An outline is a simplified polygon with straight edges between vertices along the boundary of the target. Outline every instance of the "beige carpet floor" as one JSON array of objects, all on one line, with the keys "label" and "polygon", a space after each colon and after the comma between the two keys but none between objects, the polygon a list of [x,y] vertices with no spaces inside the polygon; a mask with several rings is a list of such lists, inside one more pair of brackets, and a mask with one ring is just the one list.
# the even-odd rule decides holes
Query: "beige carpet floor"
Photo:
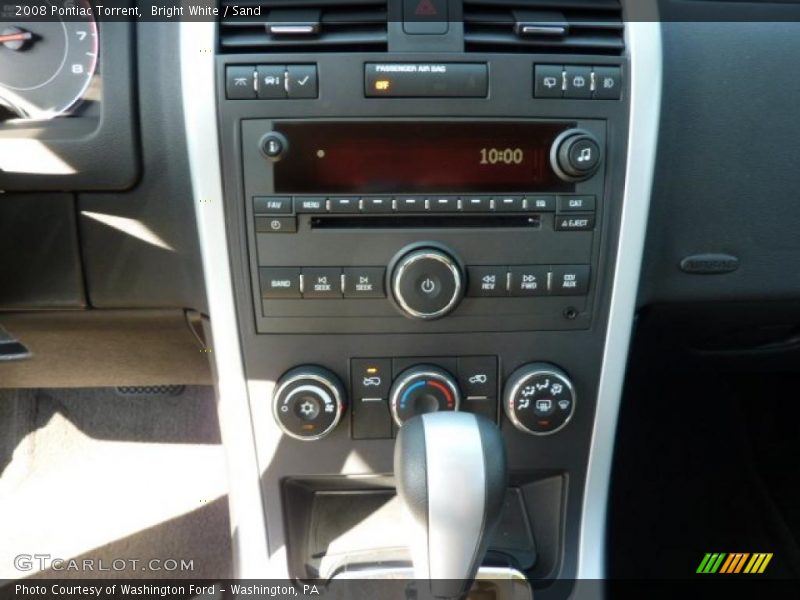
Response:
[{"label": "beige carpet floor", "polygon": [[188,386],[178,395],[159,393],[123,396],[114,389],[0,390],[0,579],[40,577],[91,578],[123,577],[128,578],[221,578],[230,577],[231,553],[224,460],[211,387]]}]

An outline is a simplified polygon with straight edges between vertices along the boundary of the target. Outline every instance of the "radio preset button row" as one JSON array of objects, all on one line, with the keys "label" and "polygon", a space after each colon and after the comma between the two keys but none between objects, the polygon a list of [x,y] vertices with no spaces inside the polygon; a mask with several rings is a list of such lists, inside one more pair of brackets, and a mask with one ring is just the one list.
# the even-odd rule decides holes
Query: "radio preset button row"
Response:
[{"label": "radio preset button row", "polygon": [[591,212],[595,210],[595,196],[587,195],[566,195],[533,194],[527,195],[418,196],[410,195],[407,196],[332,197],[307,197],[257,196],[253,197],[254,212],[258,215],[265,214],[289,214],[293,211],[298,214],[335,213],[340,214],[355,214],[410,213],[495,212],[499,213],[528,212],[538,213],[547,212]]},{"label": "radio preset button row", "polygon": [[467,297],[512,297],[584,295],[588,294],[590,279],[590,265],[524,265],[520,266],[467,266],[469,278]]},{"label": "radio preset button row", "polygon": [[534,65],[534,97],[539,98],[595,99],[606,100],[617,100],[621,98],[622,82],[622,72],[620,67],[614,66],[551,65]]}]

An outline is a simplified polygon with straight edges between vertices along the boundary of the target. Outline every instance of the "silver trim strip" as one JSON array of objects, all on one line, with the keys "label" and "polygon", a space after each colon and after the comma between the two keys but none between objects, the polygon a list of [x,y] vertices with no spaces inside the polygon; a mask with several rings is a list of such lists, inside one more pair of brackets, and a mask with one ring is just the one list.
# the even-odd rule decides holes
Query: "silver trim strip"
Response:
[{"label": "silver trim strip", "polygon": [[[489,581],[500,582],[507,581],[516,585],[510,589],[505,586],[497,586],[495,600],[533,600],[533,591],[525,575],[517,569],[506,567],[481,566],[475,577],[475,581]],[[414,576],[413,568],[407,567],[365,567],[339,571],[332,577],[330,581],[347,580],[374,580],[378,579],[401,580],[412,580]]]},{"label": "silver trim strip", "polygon": [[228,498],[233,542],[233,576],[237,578],[257,578],[265,576],[269,556],[257,458],[247,389],[238,334],[225,224],[216,108],[215,61],[215,22],[182,22],[179,29],[183,111],[198,233],[200,243],[213,342],[211,346],[218,399],[218,412],[228,471]]},{"label": "silver trim strip", "polygon": [[[627,46],[631,57],[629,74],[630,88],[630,124],[627,155],[627,168],[619,242],[606,339],[589,458],[580,532],[577,577],[581,579],[601,579],[605,577],[605,553],[607,505],[616,428],[633,322],[647,223],[658,137],[662,79],[661,28],[659,22],[627,22],[626,27]],[[641,0],[627,0],[639,10]]]}]

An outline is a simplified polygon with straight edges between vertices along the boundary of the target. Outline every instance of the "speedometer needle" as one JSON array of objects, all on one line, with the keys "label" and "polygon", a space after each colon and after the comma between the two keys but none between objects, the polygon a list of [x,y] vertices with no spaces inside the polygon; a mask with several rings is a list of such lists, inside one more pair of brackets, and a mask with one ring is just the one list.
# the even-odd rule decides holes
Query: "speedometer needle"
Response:
[{"label": "speedometer needle", "polygon": [[19,33],[0,34],[0,43],[3,43],[13,41],[26,41],[32,39],[33,34],[29,32],[17,32]]},{"label": "speedometer needle", "polygon": [[17,51],[22,50],[34,37],[33,33],[14,27],[7,29],[0,34],[0,43],[10,50]]}]

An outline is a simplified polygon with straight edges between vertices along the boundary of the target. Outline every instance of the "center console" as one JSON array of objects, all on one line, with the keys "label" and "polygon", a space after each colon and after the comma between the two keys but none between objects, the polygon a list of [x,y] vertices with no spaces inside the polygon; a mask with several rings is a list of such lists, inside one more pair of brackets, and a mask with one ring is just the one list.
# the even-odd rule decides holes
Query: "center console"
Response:
[{"label": "center console", "polygon": [[[281,45],[233,44],[230,27],[221,24],[214,63],[221,179],[220,207],[198,205],[200,224],[205,253],[227,252],[234,331],[212,324],[214,340],[225,339],[240,352],[241,368],[217,355],[217,368],[245,379],[257,462],[270,574],[295,578],[328,578],[377,564],[409,564],[399,519],[392,459],[397,433],[413,415],[456,410],[482,415],[500,427],[508,458],[509,481],[501,521],[490,543],[485,565],[509,567],[559,598],[566,589],[547,590],[552,579],[574,579],[589,573],[581,562],[590,474],[603,387],[608,385],[609,330],[620,296],[616,288],[627,201],[635,62],[620,10],[602,16],[615,24],[599,44],[534,44],[504,47],[476,44],[469,20],[451,19],[442,33],[417,33],[417,19],[388,18],[383,45],[327,46],[323,35]],[[223,224],[226,247],[209,248],[212,230]],[[221,258],[206,256],[206,278],[213,263],[226,274]],[[434,2],[461,16],[462,2]],[[404,2],[386,4],[389,17]]]}]

